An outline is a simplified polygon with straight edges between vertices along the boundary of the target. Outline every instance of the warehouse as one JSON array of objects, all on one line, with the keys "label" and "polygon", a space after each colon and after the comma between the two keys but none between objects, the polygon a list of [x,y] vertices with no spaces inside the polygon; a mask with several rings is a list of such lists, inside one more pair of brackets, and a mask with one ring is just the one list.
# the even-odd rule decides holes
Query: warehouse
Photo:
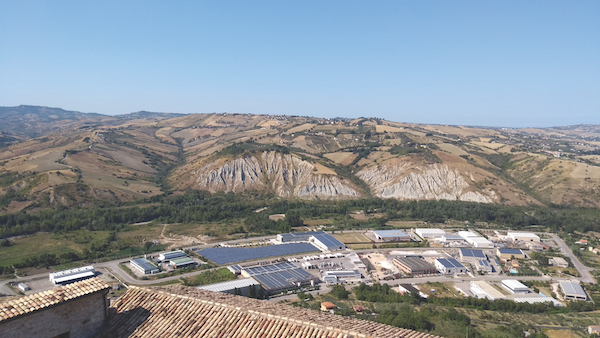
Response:
[{"label": "warehouse", "polygon": [[308,285],[315,285],[319,280],[318,278],[305,271],[300,268],[295,269],[280,271],[255,275],[253,277],[263,288],[267,294],[271,295],[275,293],[297,288]]},{"label": "warehouse", "polygon": [[434,263],[435,263],[435,266],[438,270],[439,271],[444,274],[453,274],[466,273],[467,269],[459,262],[455,259],[451,258],[449,259],[436,259]]},{"label": "warehouse", "polygon": [[159,273],[160,271],[157,266],[156,266],[147,260],[143,258],[139,258],[131,260],[130,259],[130,263],[132,267],[140,271],[141,273],[146,274],[150,274]]},{"label": "warehouse", "polygon": [[525,255],[522,250],[518,249],[517,249],[498,248],[496,252],[497,256],[501,259],[503,260],[516,259],[524,259]]},{"label": "warehouse", "polygon": [[186,256],[185,257],[173,259],[170,260],[170,266],[171,266],[176,269],[181,268],[185,268],[198,265],[197,262]]},{"label": "warehouse", "polygon": [[529,288],[525,285],[516,280],[502,280],[502,286],[506,289],[510,291],[512,293],[529,293]]},{"label": "warehouse", "polygon": [[440,238],[446,234],[444,230],[440,229],[428,228],[419,228],[415,230],[415,233],[419,236],[424,239],[436,238]]},{"label": "warehouse", "polygon": [[239,265],[232,265],[227,267],[227,269],[231,272],[236,275],[240,275],[242,270],[242,267]]},{"label": "warehouse", "polygon": [[393,264],[397,267],[402,271],[408,274],[417,275],[429,274],[433,274],[437,273],[436,268],[422,259],[417,257],[397,257],[393,259]]},{"label": "warehouse", "polygon": [[323,232],[319,232],[309,238],[309,242],[314,245],[322,251],[337,251],[346,249],[346,246],[338,240],[332,236],[328,234]]},{"label": "warehouse", "polygon": [[95,276],[95,269],[92,265],[88,266],[55,272],[49,274],[49,278],[52,283],[56,285],[64,285],[72,283],[86,279]]},{"label": "warehouse", "polygon": [[466,239],[465,240],[472,245],[472,247],[478,248],[489,249],[494,248],[494,243],[483,237],[470,237]]},{"label": "warehouse", "polygon": [[356,270],[339,270],[337,271],[327,271],[323,274],[322,278],[324,282],[333,283],[346,283],[359,281],[363,278],[360,272]]},{"label": "warehouse", "polygon": [[492,267],[487,260],[478,260],[474,263],[477,271],[485,272],[487,273],[491,273],[493,272],[493,268]]},{"label": "warehouse", "polygon": [[470,281],[470,291],[478,298],[486,298],[490,300],[505,299],[506,297],[502,293],[486,282],[482,281]]},{"label": "warehouse", "polygon": [[507,237],[511,239],[513,241],[518,241],[535,242],[539,243],[541,238],[533,233],[523,232],[508,232]]},{"label": "warehouse", "polygon": [[465,243],[465,239],[460,236],[456,234],[448,234],[441,236],[439,239],[440,242],[447,243],[463,244]]},{"label": "warehouse", "polygon": [[188,256],[183,251],[179,250],[178,250],[176,251],[172,251],[164,253],[159,254],[158,258],[160,262],[165,261]]},{"label": "warehouse", "polygon": [[254,287],[256,291],[261,286],[258,282],[252,278],[244,278],[242,279],[238,279],[197,287],[199,289],[223,293],[236,294],[244,296],[249,296],[250,292],[250,288]]},{"label": "warehouse", "polygon": [[554,257],[549,260],[549,263],[553,266],[564,268],[568,268],[569,267],[569,263],[563,258],[559,257]]},{"label": "warehouse", "polygon": [[297,269],[298,267],[292,263],[288,262],[281,263],[265,265],[250,267],[244,267],[241,271],[241,275],[246,278],[261,274]]},{"label": "warehouse", "polygon": [[321,231],[316,231],[316,232],[294,233],[277,234],[277,241],[282,243],[297,242],[308,242],[310,238],[311,237],[315,235],[321,234],[325,234],[325,232]]},{"label": "warehouse", "polygon": [[482,250],[469,249],[465,249],[461,248],[459,251],[460,259],[465,261],[469,261],[486,260],[487,258],[485,254],[484,254]]},{"label": "warehouse", "polygon": [[387,242],[392,242],[411,241],[411,237],[407,234],[402,231],[398,230],[373,230],[372,233],[373,237],[380,241]]},{"label": "warehouse", "polygon": [[587,300],[587,295],[581,285],[575,282],[560,282],[560,286],[562,291],[565,296],[566,299],[575,300]]}]

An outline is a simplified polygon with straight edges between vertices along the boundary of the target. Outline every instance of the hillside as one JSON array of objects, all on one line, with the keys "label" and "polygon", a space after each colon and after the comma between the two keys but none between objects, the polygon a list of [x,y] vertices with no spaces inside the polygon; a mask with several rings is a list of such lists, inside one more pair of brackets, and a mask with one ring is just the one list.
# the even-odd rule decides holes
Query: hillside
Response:
[{"label": "hillside", "polygon": [[317,199],[356,199],[370,196],[406,200],[416,199],[455,200],[516,205],[539,204],[559,204],[600,207],[600,126],[586,125],[538,129],[511,129],[398,123],[372,118],[346,119],[324,119],[305,117],[229,114],[196,114],[190,115],[141,112],[118,116],[109,116],[68,111],[56,108],[20,106],[16,107],[0,107],[0,115],[5,123],[0,126],[0,210],[4,213],[68,206],[86,206],[144,200],[163,193],[195,189],[220,192],[271,194],[286,198]]}]

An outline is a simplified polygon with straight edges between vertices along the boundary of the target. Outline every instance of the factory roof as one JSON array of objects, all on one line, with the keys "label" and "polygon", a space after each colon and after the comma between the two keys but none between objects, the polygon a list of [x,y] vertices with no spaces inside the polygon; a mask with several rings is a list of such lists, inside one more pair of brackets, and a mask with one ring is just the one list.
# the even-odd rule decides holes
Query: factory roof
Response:
[{"label": "factory roof", "polygon": [[405,232],[398,230],[373,230],[373,232],[383,238],[390,237],[390,238],[397,237],[410,237]]},{"label": "factory roof", "polygon": [[455,259],[451,258],[447,259],[435,259],[446,268],[464,268],[464,266],[459,262]]},{"label": "factory roof", "polygon": [[489,262],[486,260],[478,260],[477,263],[479,266],[486,267],[490,267]]},{"label": "factory roof", "polygon": [[570,296],[574,296],[578,297],[587,298],[587,295],[581,286],[581,285],[575,282],[560,282],[560,285],[565,295]]},{"label": "factory roof", "polygon": [[523,255],[524,254],[521,249],[514,249],[502,248],[498,248],[498,252],[501,254],[519,255]]},{"label": "factory roof", "polygon": [[259,275],[262,274],[280,271],[290,270],[293,269],[297,269],[298,267],[292,263],[288,262],[281,263],[273,264],[269,265],[259,266],[243,268],[242,271],[249,276]]},{"label": "factory roof", "polygon": [[275,290],[279,290],[294,287],[298,283],[304,283],[308,282],[312,280],[318,280],[318,278],[312,275],[306,271],[300,268],[295,269],[279,271],[257,275],[254,275],[253,278],[260,283],[263,288],[268,291]]},{"label": "factory roof", "polygon": [[265,338],[278,337],[373,337],[422,338],[435,337],[429,334],[394,327],[374,322],[323,313],[312,310],[292,307],[288,305],[180,286],[172,286],[145,288],[131,286],[124,295],[111,305],[111,315],[101,337],[117,338],[135,336],[140,338],[177,336],[182,338],[193,337],[261,337]]},{"label": "factory roof", "polygon": [[436,269],[433,266],[424,260],[420,258],[416,257],[404,257],[398,256],[400,257],[395,257],[395,261],[396,260],[407,266],[413,270],[424,269]]},{"label": "factory roof", "polygon": [[482,250],[477,250],[467,249],[459,248],[461,256],[465,257],[474,258],[478,258],[485,259],[486,257]]},{"label": "factory roof", "polygon": [[142,258],[139,258],[131,260],[131,263],[135,264],[141,267],[142,269],[147,270],[156,270],[159,268],[150,262],[146,259]]},{"label": "factory roof", "polygon": [[196,287],[199,289],[216,292],[222,292],[231,290],[236,288],[239,289],[245,288],[251,285],[260,285],[257,281],[252,278],[244,278],[242,279],[238,279],[212,284]]},{"label": "factory roof", "polygon": [[197,263],[194,260],[189,257],[185,256],[187,257],[176,258],[178,259],[172,259],[171,262],[174,265],[184,265]]},{"label": "factory roof", "polygon": [[0,303],[0,324],[5,320],[20,316],[50,307],[86,295],[109,289],[111,287],[99,278],[90,278],[85,280],[62,286],[52,290],[45,291],[2,303]]},{"label": "factory roof", "polygon": [[345,247],[345,245],[334,237],[326,233],[322,232],[319,233],[312,236],[328,248],[337,247]]},{"label": "factory roof", "polygon": [[528,289],[528,287],[520,282],[516,280],[502,280],[502,284],[503,284],[512,289]]},{"label": "factory roof", "polygon": [[545,303],[550,302],[556,307],[563,307],[562,303],[551,297],[517,297],[513,299],[515,300],[514,301],[518,303],[528,303],[532,304],[539,303]]},{"label": "factory roof", "polygon": [[505,299],[506,297],[499,291],[491,285],[484,281],[471,281],[471,285],[475,285],[481,289],[481,290],[494,299]]}]

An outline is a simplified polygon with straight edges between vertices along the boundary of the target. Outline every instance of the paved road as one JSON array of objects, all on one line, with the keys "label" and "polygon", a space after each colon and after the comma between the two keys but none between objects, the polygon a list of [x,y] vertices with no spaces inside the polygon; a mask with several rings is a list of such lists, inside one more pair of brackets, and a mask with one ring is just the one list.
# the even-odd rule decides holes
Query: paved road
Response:
[{"label": "paved road", "polygon": [[594,269],[590,268],[582,264],[578,258],[576,257],[568,246],[558,235],[554,234],[549,234],[552,238],[559,246],[561,248],[561,252],[566,256],[570,258],[573,264],[578,271],[580,275],[579,280],[585,283],[595,284],[596,282],[589,271]]}]

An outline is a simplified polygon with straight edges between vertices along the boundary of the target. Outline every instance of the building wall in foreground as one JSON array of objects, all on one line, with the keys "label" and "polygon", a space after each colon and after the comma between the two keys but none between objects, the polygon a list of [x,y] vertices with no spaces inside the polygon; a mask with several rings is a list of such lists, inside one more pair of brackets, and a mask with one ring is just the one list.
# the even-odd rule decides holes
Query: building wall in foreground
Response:
[{"label": "building wall in foreground", "polygon": [[5,321],[0,323],[0,334],[3,338],[54,337],[69,332],[70,337],[80,337],[85,338],[95,336],[106,322],[107,316],[107,309],[105,297],[106,292],[97,292],[97,293],[82,297],[41,310]]}]

